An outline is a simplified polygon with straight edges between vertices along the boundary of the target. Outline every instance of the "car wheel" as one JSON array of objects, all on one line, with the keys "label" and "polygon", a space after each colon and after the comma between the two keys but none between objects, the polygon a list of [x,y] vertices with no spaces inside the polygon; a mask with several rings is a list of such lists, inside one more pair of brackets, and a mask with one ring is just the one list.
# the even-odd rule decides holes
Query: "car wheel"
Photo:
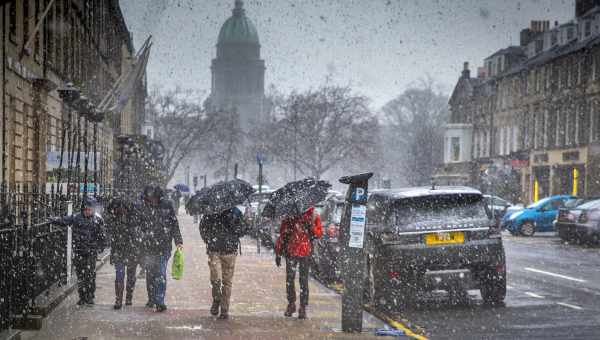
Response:
[{"label": "car wheel", "polygon": [[529,221],[525,221],[520,227],[520,234],[524,236],[530,237],[534,235],[535,233],[535,227],[533,223]]},{"label": "car wheel", "polygon": [[491,271],[487,271],[481,278],[480,289],[481,295],[483,300],[486,305],[495,306],[499,306],[503,304],[506,296],[506,274],[498,274]]}]

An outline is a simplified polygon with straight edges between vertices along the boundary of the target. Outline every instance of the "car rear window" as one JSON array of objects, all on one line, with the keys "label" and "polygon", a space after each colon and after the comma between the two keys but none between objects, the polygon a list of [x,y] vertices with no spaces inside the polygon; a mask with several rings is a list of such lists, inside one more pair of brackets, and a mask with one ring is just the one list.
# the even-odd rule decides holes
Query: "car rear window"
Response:
[{"label": "car rear window", "polygon": [[393,225],[400,226],[420,222],[446,222],[454,220],[477,219],[488,219],[481,195],[442,195],[440,196],[432,196],[409,199],[404,199],[397,202],[393,205],[394,212],[392,215],[393,221]]},{"label": "car rear window", "polygon": [[577,209],[586,209],[584,210],[591,209],[595,209],[600,207],[600,200],[593,200],[577,206]]}]

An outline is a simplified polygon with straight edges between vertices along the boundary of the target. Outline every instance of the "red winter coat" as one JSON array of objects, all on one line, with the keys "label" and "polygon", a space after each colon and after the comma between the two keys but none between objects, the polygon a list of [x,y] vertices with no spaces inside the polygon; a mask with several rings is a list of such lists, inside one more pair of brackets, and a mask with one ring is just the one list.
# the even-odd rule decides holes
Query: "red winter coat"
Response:
[{"label": "red winter coat", "polygon": [[[276,254],[280,255],[285,255],[289,257],[305,257],[311,255],[311,236],[315,238],[320,238],[323,233],[320,216],[315,210],[314,207],[311,207],[305,211],[301,217],[287,217],[283,219],[280,228],[280,235],[276,241],[275,250]],[[287,245],[287,252],[284,252],[283,245],[283,239],[286,234],[288,238]],[[306,223],[310,226],[310,232],[302,225]]]}]

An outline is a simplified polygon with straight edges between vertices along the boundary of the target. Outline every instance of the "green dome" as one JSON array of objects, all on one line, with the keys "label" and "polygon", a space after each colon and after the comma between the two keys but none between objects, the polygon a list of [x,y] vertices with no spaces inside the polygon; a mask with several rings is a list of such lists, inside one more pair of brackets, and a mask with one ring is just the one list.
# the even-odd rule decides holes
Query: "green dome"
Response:
[{"label": "green dome", "polygon": [[218,39],[218,44],[238,43],[253,44],[259,45],[259,39],[257,31],[254,25],[249,18],[246,17],[243,7],[243,1],[239,0],[235,0],[235,9],[233,10],[233,14],[223,25],[220,31]]}]

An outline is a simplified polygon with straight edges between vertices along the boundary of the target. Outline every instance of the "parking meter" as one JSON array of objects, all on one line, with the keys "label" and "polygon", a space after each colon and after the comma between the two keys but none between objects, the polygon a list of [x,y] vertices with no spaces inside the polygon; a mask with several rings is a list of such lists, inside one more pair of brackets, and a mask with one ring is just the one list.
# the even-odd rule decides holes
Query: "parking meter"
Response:
[{"label": "parking meter", "polygon": [[362,332],[363,308],[363,291],[366,263],[364,244],[366,220],[366,207],[368,195],[368,182],[374,173],[368,173],[359,175],[342,177],[339,181],[349,186],[346,197],[340,228],[340,238],[342,245],[341,261],[343,273],[344,292],[342,298],[342,331],[347,332]]}]

